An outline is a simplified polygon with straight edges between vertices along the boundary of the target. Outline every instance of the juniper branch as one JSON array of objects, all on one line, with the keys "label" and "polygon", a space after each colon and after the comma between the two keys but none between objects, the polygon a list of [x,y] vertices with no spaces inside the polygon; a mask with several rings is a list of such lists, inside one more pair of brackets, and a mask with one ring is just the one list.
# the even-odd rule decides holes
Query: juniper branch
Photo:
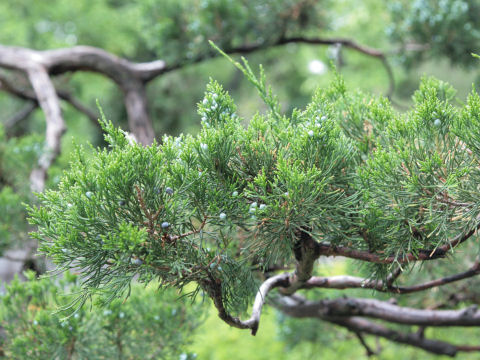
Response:
[{"label": "juniper branch", "polygon": [[350,276],[345,275],[328,277],[312,277],[301,287],[306,289],[315,288],[345,289],[352,288],[358,288],[371,289],[382,292],[390,292],[400,294],[404,294],[422,291],[436,287],[442,286],[454,282],[477,276],[480,272],[480,265],[478,260],[471,268],[464,272],[457,274],[444,277],[413,286],[396,286],[388,285],[388,279],[386,283],[380,280],[373,280]]}]

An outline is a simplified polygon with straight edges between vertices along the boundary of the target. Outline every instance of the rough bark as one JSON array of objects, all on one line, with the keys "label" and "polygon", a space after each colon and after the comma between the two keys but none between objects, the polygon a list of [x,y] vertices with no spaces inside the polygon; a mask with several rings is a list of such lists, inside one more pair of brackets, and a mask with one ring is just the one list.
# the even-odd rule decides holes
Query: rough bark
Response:
[{"label": "rough bark", "polygon": [[31,190],[39,192],[43,191],[47,175],[47,171],[60,152],[61,141],[61,137],[66,130],[66,126],[62,117],[59,100],[54,87],[46,70],[40,66],[33,66],[27,69],[28,77],[36,94],[40,106],[45,114],[46,120],[46,146],[39,160],[37,168],[32,171],[30,176]]},{"label": "rough bark", "polygon": [[[370,321],[354,314],[355,307],[340,316],[335,309],[337,304],[343,303],[340,308],[347,302],[353,299],[338,299],[334,300],[330,303],[310,302],[299,296],[292,296],[277,299],[275,306],[289,316],[299,318],[312,317],[341,326],[355,333],[374,335],[388,339],[395,342],[419,348],[432,353],[441,355],[454,356],[459,352],[471,352],[480,350],[478,346],[461,345],[457,345],[442,341],[427,338],[420,332],[415,333],[405,332],[388,328],[375,322]],[[456,315],[460,318],[467,318],[460,312]],[[328,309],[323,308],[324,304]]]}]

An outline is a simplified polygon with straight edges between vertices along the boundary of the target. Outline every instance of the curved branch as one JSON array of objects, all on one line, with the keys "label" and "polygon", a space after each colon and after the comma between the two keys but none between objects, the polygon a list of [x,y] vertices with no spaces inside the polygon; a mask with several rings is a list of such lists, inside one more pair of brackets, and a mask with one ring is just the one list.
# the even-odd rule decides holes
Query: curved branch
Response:
[{"label": "curved branch", "polygon": [[[62,118],[57,94],[49,76],[72,71],[91,71],[100,73],[112,79],[123,91],[131,131],[139,142],[148,145],[152,143],[154,138],[154,132],[151,120],[148,114],[145,92],[145,84],[161,74],[184,66],[188,64],[201,61],[219,55],[215,53],[203,55],[191,61],[178,63],[168,67],[164,61],[160,60],[143,63],[134,63],[109,53],[103,49],[87,46],[78,46],[70,48],[41,51],[18,47],[0,45],[0,67],[21,71],[27,74],[34,88],[36,97],[47,119],[47,144],[48,152],[42,157],[40,166],[31,175],[32,189],[39,190],[43,189],[47,170],[60,151],[60,136],[65,130],[65,125]],[[287,38],[281,37],[276,42],[250,45],[225,50],[230,53],[247,53],[273,46],[278,46],[290,43],[302,43],[324,45],[339,44],[370,56],[381,59],[388,72],[390,81],[390,92],[393,91],[393,74],[388,66],[385,55],[378,50],[362,46],[349,39],[335,38],[331,39],[296,37]],[[66,99],[79,110],[85,113],[92,119],[85,109],[67,95]],[[32,99],[29,94],[20,92],[15,95]],[[41,83],[46,84],[45,88]]]},{"label": "curved branch", "polygon": [[413,286],[394,286],[386,284],[380,281],[371,280],[347,275],[327,277],[312,277],[301,287],[305,289],[316,288],[344,289],[355,288],[373,289],[382,292],[390,292],[400,294],[404,294],[422,291],[454,282],[473,277],[480,274],[480,263],[477,261],[471,268],[464,272],[457,274],[437,279]]},{"label": "curved branch", "polygon": [[[295,37],[282,37],[276,40],[276,41],[244,45],[227,49],[223,49],[226,54],[246,54],[272,47],[281,46],[293,43],[300,43],[314,45],[333,45],[340,44],[343,46],[368,56],[376,58],[380,60],[386,71],[389,81],[389,88],[386,95],[389,98],[391,98],[395,89],[395,81],[393,72],[385,53],[379,50],[362,45],[350,39],[342,38],[321,38],[315,37],[311,38],[299,36]],[[198,63],[217,56],[219,54],[212,52],[207,54],[201,55],[193,59],[166,66],[159,72],[161,73],[168,72],[181,68],[188,64]],[[160,73],[158,73],[153,72],[149,74],[152,78],[148,77],[144,78],[145,81],[149,81]]]},{"label": "curved branch", "polygon": [[62,49],[39,51],[24,48],[0,45],[0,67],[22,71],[28,74],[31,69],[43,68],[49,76],[72,71],[91,71],[100,73],[108,77],[120,87],[125,95],[125,103],[132,132],[139,141],[146,145],[151,144],[154,138],[153,127],[147,111],[145,91],[145,80],[148,76],[159,75],[165,67],[165,63],[161,61],[155,61],[147,63],[137,64],[113,55],[99,48],[84,46]]},{"label": "curved branch", "polygon": [[368,56],[376,58],[380,60],[386,71],[389,81],[389,88],[386,97],[391,98],[395,89],[395,82],[392,69],[387,60],[385,53],[379,50],[362,45],[350,39],[340,38],[318,38],[296,37],[285,37],[279,39],[276,43],[268,44],[245,46],[232,49],[230,52],[239,53],[248,53],[256,50],[270,46],[280,46],[293,43],[301,43],[315,45],[334,45],[338,44]]},{"label": "curved branch", "polygon": [[40,192],[44,189],[47,172],[50,166],[60,153],[61,137],[66,129],[65,123],[61,114],[60,103],[53,84],[50,79],[46,70],[41,67],[32,67],[27,70],[27,74],[34,90],[40,106],[45,114],[46,120],[46,148],[41,156],[39,160],[38,167],[31,172],[30,181],[32,190]]},{"label": "curved branch", "polygon": [[205,288],[214,302],[215,305],[219,313],[219,317],[228,324],[234,327],[242,329],[251,329],[252,335],[256,335],[258,330],[261,312],[267,296],[271,290],[277,287],[285,287],[289,283],[290,273],[284,273],[272,277],[263,282],[256,295],[252,310],[252,314],[250,318],[243,321],[236,317],[231,316],[226,310],[224,306],[221,294],[221,285],[213,281],[211,283],[205,284]]},{"label": "curved branch", "polygon": [[[102,49],[89,46],[78,46],[70,48],[40,51],[18,47],[0,45],[0,67],[28,72],[32,68],[43,68],[50,76],[72,71],[93,71],[107,76],[121,88],[125,96],[125,103],[129,120],[130,130],[140,142],[146,145],[151,144],[154,138],[154,133],[152,124],[148,114],[145,93],[145,84],[162,74],[179,68],[217,56],[217,52],[199,56],[195,60],[179,62],[168,67],[163,60],[140,63],[132,62],[114,55]],[[341,44],[358,52],[380,59],[387,70],[390,83],[389,98],[394,88],[393,74],[383,52],[363,46],[349,39],[337,38],[328,39],[297,37],[286,38],[281,37],[276,42],[248,45],[226,49],[227,53],[248,53],[274,46],[279,46],[291,43],[301,43],[321,45]],[[78,110],[82,109],[73,104]]]},{"label": "curved branch", "polygon": [[[298,296],[282,297],[284,302],[288,299],[295,299],[296,305],[290,305],[297,317],[318,317],[322,318],[358,316],[367,316],[404,324],[430,326],[480,326],[480,313],[472,307],[461,310],[422,310],[397,306],[388,302],[366,299],[343,298],[332,300],[323,300],[318,302],[300,301]],[[236,317],[231,316],[225,309],[222,298],[221,285],[213,281],[204,286],[212,299],[219,313],[219,317],[229,325],[243,329],[251,329],[253,336],[258,330],[262,307],[265,303],[267,294],[273,289],[279,287],[285,288],[284,293],[289,293],[290,286],[294,286],[293,293],[300,288],[306,289],[316,287],[321,287],[341,289],[350,288],[367,288],[382,291],[391,291],[399,293],[405,293],[423,290],[476,275],[480,272],[480,265],[476,263],[471,269],[461,274],[428,282],[424,284],[411,287],[393,287],[389,289],[384,288],[382,282],[368,281],[364,279],[348,276],[339,276],[327,278],[311,277],[308,281],[302,282],[302,286],[296,286],[295,276],[289,273],[283,273],[272,277],[263,282],[258,291],[253,305],[251,318],[243,321]]]},{"label": "curved branch", "polygon": [[300,230],[297,234],[297,238],[298,240],[294,248],[294,250],[296,261],[296,268],[294,273],[291,277],[287,288],[282,291],[286,295],[295,293],[299,289],[303,287],[312,276],[314,268],[314,263],[319,256],[318,251],[318,244],[306,230]]},{"label": "curved branch", "polygon": [[[38,106],[38,101],[35,93],[28,89],[24,89],[15,84],[6,77],[0,73],[0,89],[18,97],[18,98],[33,102],[29,105],[32,107],[35,106],[32,111]],[[98,122],[98,115],[72,96],[70,92],[63,90],[57,90],[57,94],[59,98],[69,103],[76,109],[86,115],[93,124],[100,129],[102,128]],[[25,107],[23,110],[16,115],[9,121],[7,121],[7,124],[11,123],[13,127],[15,122],[14,120],[21,117],[21,114],[29,107]],[[29,115],[27,114],[25,117]]]},{"label": "curved branch", "polygon": [[323,319],[329,322],[346,328],[351,331],[358,333],[360,332],[385,338],[395,342],[420,348],[431,353],[440,355],[455,356],[460,351],[469,351],[463,349],[465,346],[458,346],[442,341],[429,339],[419,336],[415,333],[402,333],[402,332],[387,328],[374,322],[359,318],[352,317],[345,319]]}]

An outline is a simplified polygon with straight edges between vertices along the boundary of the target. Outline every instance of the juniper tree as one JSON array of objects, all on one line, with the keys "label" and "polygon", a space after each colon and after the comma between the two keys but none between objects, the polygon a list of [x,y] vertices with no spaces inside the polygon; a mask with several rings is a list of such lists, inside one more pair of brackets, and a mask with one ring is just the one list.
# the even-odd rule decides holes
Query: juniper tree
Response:
[{"label": "juniper tree", "polygon": [[[149,146],[141,146],[103,117],[101,122],[110,149],[95,149],[91,157],[79,146],[57,189],[38,194],[40,206],[30,208],[31,222],[39,227],[33,236],[41,241],[41,250],[56,262],[60,269],[81,269],[81,303],[93,296],[107,304],[129,293],[132,279],[144,283],[160,281],[160,291],[171,287],[210,297],[224,323],[257,334],[263,305],[267,302],[289,317],[318,319],[350,330],[357,335],[369,354],[373,353],[363,336],[371,334],[438,354],[454,356],[460,351],[480,351],[478,346],[452,344],[450,339],[428,338],[423,331],[428,327],[480,326],[480,314],[473,305],[476,295],[473,285],[463,289],[463,297],[444,296],[440,291],[433,301],[428,289],[453,286],[480,273],[474,242],[480,225],[478,192],[480,143],[480,97],[474,89],[463,107],[453,106],[454,91],[448,84],[426,77],[415,94],[413,110],[403,114],[395,112],[386,98],[348,91],[340,77],[328,88],[318,90],[305,110],[295,110],[289,118],[281,112],[279,102],[267,86],[262,68],[257,77],[246,61],[234,64],[248,77],[267,106],[267,112],[254,115],[248,122],[240,117],[233,101],[221,85],[212,80],[197,110],[203,127],[198,135],[167,136]],[[366,265],[353,276],[320,277],[316,273],[316,266],[324,257],[342,256]],[[358,289],[363,297],[328,297],[329,291],[338,294],[335,289]],[[458,256],[457,248],[469,248],[469,253]],[[412,332],[411,326],[419,326],[419,332]],[[418,293],[418,297],[403,296],[409,293]]]}]

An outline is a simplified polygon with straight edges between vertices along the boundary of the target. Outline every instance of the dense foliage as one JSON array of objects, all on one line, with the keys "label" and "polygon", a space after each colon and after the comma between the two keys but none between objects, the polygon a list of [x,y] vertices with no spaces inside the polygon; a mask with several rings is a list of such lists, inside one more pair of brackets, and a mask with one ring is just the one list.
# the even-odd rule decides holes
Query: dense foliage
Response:
[{"label": "dense foliage", "polygon": [[[451,239],[468,232],[476,225],[478,214],[478,116],[479,100],[475,90],[462,108],[449,84],[426,77],[413,97],[414,108],[405,114],[398,113],[385,98],[347,90],[342,78],[327,86],[336,71],[325,65],[325,76],[311,71],[309,64],[334,61],[350,86],[384,93],[388,83],[378,61],[340,46],[324,47],[292,44],[268,48],[288,37],[327,38],[342,37],[383,50],[390,60],[398,59],[410,68],[432,60],[421,71],[435,71],[461,85],[461,94],[470,89],[472,77],[445,67],[441,59],[468,66],[475,64],[470,52],[478,52],[478,1],[397,1],[386,4],[381,1],[348,2],[276,0],[264,2],[219,0],[153,1],[93,0],[34,2],[24,0],[0,3],[1,43],[42,50],[77,45],[93,45],[134,61],[166,60],[173,71],[148,85],[148,103],[156,134],[200,133],[196,135],[166,136],[151,147],[144,148],[103,119],[109,150],[99,148],[101,135],[65,100],[61,109],[68,126],[61,156],[49,171],[48,186],[56,190],[40,194],[41,207],[29,192],[28,176],[45,149],[42,145],[45,120],[40,110],[13,122],[23,111],[23,99],[10,96],[6,80],[29,93],[29,79],[18,71],[0,70],[0,106],[3,110],[5,129],[0,131],[0,250],[24,246],[29,228],[23,203],[29,203],[43,249],[63,269],[81,270],[86,274],[73,284],[51,280],[16,282],[7,290],[1,326],[7,330],[2,346],[7,358],[65,356],[96,358],[122,352],[113,340],[117,335],[120,316],[105,317],[111,311],[132,315],[121,329],[127,356],[144,358],[159,349],[150,333],[138,338],[155,313],[169,320],[155,323],[155,333],[172,342],[172,350],[162,349],[164,356],[192,357],[182,350],[188,339],[170,331],[179,326],[184,333],[196,328],[198,318],[186,312],[185,323],[163,311],[178,301],[183,314],[185,303],[171,292],[163,296],[151,287],[130,286],[137,281],[182,289],[184,294],[211,296],[216,307],[222,302],[228,312],[243,316],[260,283],[277,269],[292,270],[300,256],[299,239],[310,236],[324,247],[344,247],[389,260],[387,264],[348,265],[327,275],[352,274],[384,281],[397,267],[405,271],[402,285],[415,284],[464,271],[476,258],[476,244],[465,243],[466,252],[456,252],[445,261],[412,264],[417,256],[443,257]],[[116,126],[126,127],[122,93],[98,75],[71,73],[52,77],[57,91],[72,95],[94,109],[93,100],[98,97]],[[402,306],[454,308],[479,303],[478,282],[473,279],[405,298],[375,293],[377,299],[395,298]],[[259,90],[266,105],[259,104],[234,68],[222,60],[202,61],[218,54],[207,43],[210,38],[227,51],[258,46],[267,49],[249,56],[253,65],[263,61],[282,101],[277,100],[247,66],[242,69]],[[285,344],[342,342],[350,337],[312,319],[304,322],[281,315],[275,327]],[[94,299],[93,313],[84,307],[67,321],[82,320],[78,328],[64,326],[62,313],[49,318],[58,305],[68,304],[55,294],[78,290],[79,302]],[[393,60],[398,97],[407,102],[419,82],[414,71],[406,76]],[[217,82],[211,81],[195,116],[195,105],[210,75],[218,79],[236,100],[236,104]],[[340,290],[309,291],[308,299],[342,297]],[[83,145],[89,138],[95,146],[77,147],[72,158],[70,136]],[[39,332],[46,346],[26,347]],[[58,188],[59,175],[71,157],[72,163]],[[313,88],[323,87],[306,106]],[[347,295],[362,295],[363,290],[350,290]],[[121,295],[131,295],[125,304],[120,304]],[[466,332],[457,332],[455,337],[464,340]],[[326,274],[317,267],[315,275]]]},{"label": "dense foliage", "polygon": [[36,135],[30,135],[19,138],[12,138],[7,140],[2,126],[0,124],[0,212],[2,215],[0,218],[0,252],[12,246],[21,246],[28,237],[28,225],[26,219],[26,212],[22,203],[30,201],[34,199],[29,190],[28,175],[37,160],[41,150],[41,138]]},{"label": "dense foliage", "polygon": [[329,0],[324,1],[271,0],[259,3],[254,1],[241,2],[228,0],[178,1],[171,0],[162,2],[154,1],[146,1],[142,7],[142,12],[145,16],[143,35],[152,50],[169,62],[187,61],[211,54],[213,50],[208,44],[207,40],[215,41],[219,46],[226,50],[256,44],[275,44],[280,39],[293,36],[318,33],[319,29],[327,30],[330,26],[330,22],[326,16],[331,5]]},{"label": "dense foliage", "polygon": [[64,294],[65,291],[74,292],[78,290],[78,277],[67,273],[64,279],[46,278],[36,281],[34,273],[26,273],[28,282],[22,282],[16,279],[8,286],[0,304],[0,323],[4,332],[1,341],[2,355],[9,359],[100,359],[104,358],[127,359],[161,359],[178,357],[181,353],[184,359],[193,359],[195,355],[183,353],[182,348],[189,339],[189,334],[198,325],[200,313],[196,307],[186,310],[186,299],[179,299],[178,294],[168,292],[161,294],[153,288],[146,288],[136,285],[128,302],[117,299],[107,307],[96,306],[74,310],[68,305],[72,298]]},{"label": "dense foliage", "polygon": [[403,47],[400,57],[408,64],[417,63],[426,57],[442,58],[446,56],[452,63],[471,66],[475,63],[471,54],[478,51],[480,44],[480,21],[477,15],[480,10],[480,2],[473,0],[468,1],[454,0],[417,0],[415,1],[394,1],[390,5],[393,23],[387,27],[387,31],[393,41],[401,43]]},{"label": "dense foliage", "polygon": [[407,267],[412,256],[444,257],[445,252],[434,250],[448,245],[454,235],[466,233],[476,222],[479,208],[475,199],[478,170],[475,165],[480,103],[478,94],[473,91],[464,109],[458,110],[450,104],[454,93],[450,86],[435,79],[425,79],[415,95],[415,108],[406,114],[396,113],[385,99],[347,92],[341,77],[327,89],[318,91],[304,111],[294,111],[291,118],[281,115],[277,101],[265,84],[263,73],[257,79],[246,62],[237,65],[257,88],[270,110],[265,115],[257,114],[245,126],[228,94],[214,81],[209,84],[205,98],[198,106],[203,130],[196,136],[164,137],[162,143],[144,147],[133,142],[127,134],[103,120],[111,151],[99,149],[87,163],[81,147],[56,191],[39,194],[42,207],[30,209],[32,221],[40,229],[35,235],[42,243],[42,249],[64,268],[81,267],[87,275],[83,283],[84,297],[101,290],[107,302],[118,296],[136,274],[143,283],[158,278],[164,286],[182,287],[192,281],[215,300],[219,290],[227,311],[238,313],[245,309],[255,285],[255,270],[290,265],[299,259],[298,244],[306,234],[326,246],[345,246],[385,259],[393,257],[394,261],[377,261],[370,276],[384,278],[395,262]]}]

